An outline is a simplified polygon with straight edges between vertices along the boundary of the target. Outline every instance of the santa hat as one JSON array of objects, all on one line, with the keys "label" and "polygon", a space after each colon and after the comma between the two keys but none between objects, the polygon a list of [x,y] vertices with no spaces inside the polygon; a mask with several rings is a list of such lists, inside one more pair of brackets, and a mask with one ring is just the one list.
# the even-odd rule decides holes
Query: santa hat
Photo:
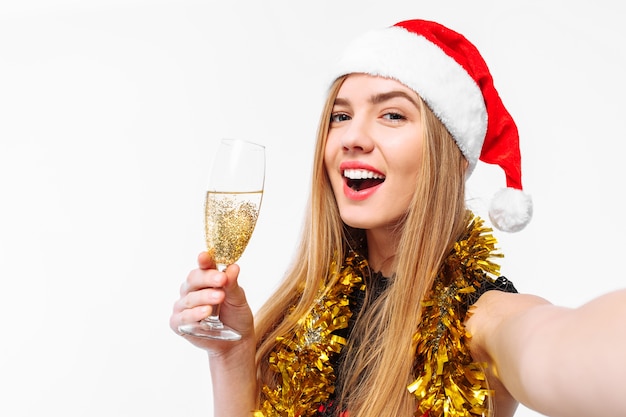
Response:
[{"label": "santa hat", "polygon": [[485,62],[476,47],[463,36],[438,23],[422,20],[411,20],[398,23],[394,26],[366,33],[350,44],[330,75],[333,79],[352,73],[363,73],[395,79],[412,89],[420,96],[448,130],[469,163],[468,178],[479,159],[484,162],[499,165],[505,173],[507,187],[497,192],[490,205],[489,214],[494,226],[503,231],[514,232],[521,230],[528,224],[532,216],[532,199],[522,191],[521,174],[521,161],[518,132],[515,123],[503,104],[493,84],[493,79]]}]

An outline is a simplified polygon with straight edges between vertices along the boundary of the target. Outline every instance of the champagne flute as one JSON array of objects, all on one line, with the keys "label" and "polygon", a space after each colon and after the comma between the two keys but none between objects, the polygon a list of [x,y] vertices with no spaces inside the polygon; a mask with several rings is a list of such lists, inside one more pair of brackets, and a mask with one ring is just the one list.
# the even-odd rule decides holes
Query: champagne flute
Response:
[{"label": "champagne flute", "polygon": [[[218,148],[209,180],[205,203],[205,237],[207,250],[213,257],[219,270],[224,271],[228,265],[235,263],[243,253],[250,239],[256,224],[263,194],[265,170],[265,151],[264,146],[238,139],[223,139]],[[180,326],[178,330],[185,334],[212,339],[227,340],[238,340],[242,337],[238,332],[222,323],[219,317],[219,305],[214,305],[210,316],[199,322]]]}]

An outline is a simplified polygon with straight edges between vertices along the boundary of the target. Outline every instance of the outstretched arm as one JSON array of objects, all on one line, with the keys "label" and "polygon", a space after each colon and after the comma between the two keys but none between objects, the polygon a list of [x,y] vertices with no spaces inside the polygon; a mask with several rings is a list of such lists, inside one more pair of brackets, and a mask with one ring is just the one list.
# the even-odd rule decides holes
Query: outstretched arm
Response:
[{"label": "outstretched arm", "polygon": [[[232,416],[236,417],[251,416],[256,404],[255,335],[253,325],[253,317],[242,288],[238,284],[239,266],[231,265],[223,272],[217,271],[215,263],[208,253],[204,252],[198,256],[198,268],[190,272],[181,287],[179,299],[175,302],[170,320],[172,330],[184,337],[190,342],[208,353],[213,392],[214,415],[222,417]],[[242,339],[237,342],[209,340],[181,334],[178,330],[179,325],[196,322],[208,316],[211,311],[211,305],[221,304],[221,319],[242,333]]]},{"label": "outstretched arm", "polygon": [[555,306],[540,298],[534,296],[491,291],[483,295],[474,306],[473,313],[467,322],[467,328],[473,336],[471,348],[476,359],[490,363],[494,372],[512,395],[523,404],[544,414],[555,417],[610,415],[626,416],[626,290],[620,290],[601,296],[582,306],[574,309]]}]

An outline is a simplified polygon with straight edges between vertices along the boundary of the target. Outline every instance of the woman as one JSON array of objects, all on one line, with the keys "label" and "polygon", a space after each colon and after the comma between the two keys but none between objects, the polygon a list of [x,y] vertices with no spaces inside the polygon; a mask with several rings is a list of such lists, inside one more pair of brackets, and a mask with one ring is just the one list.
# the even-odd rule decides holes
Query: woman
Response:
[{"label": "woman", "polygon": [[[434,22],[410,20],[356,39],[335,69],[329,96],[321,118],[314,162],[313,182],[306,225],[296,257],[281,286],[254,318],[237,281],[239,266],[233,265],[221,274],[206,252],[198,257],[198,268],[188,275],[170,320],[171,329],[207,317],[211,305],[222,303],[221,318],[244,335],[239,342],[218,342],[183,336],[209,353],[216,416],[436,416],[513,415],[519,401],[550,416],[626,415],[626,402],[621,382],[626,366],[622,353],[625,340],[626,292],[614,292],[576,310],[559,308],[538,297],[519,294],[504,277],[497,278],[497,250],[489,229],[465,208],[464,184],[478,160],[499,165],[506,172],[508,188],[495,197],[490,213],[494,225],[505,231],[519,231],[530,219],[531,201],[522,191],[517,128],[496,93],[488,70],[478,51],[462,36]],[[610,367],[597,367],[599,351],[620,358]]]}]

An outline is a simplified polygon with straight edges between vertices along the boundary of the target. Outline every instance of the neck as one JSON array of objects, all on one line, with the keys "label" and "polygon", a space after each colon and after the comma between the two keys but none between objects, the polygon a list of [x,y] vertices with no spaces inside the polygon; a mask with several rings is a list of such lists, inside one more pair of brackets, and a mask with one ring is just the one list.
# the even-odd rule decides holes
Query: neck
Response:
[{"label": "neck", "polygon": [[380,272],[385,276],[392,276],[395,271],[395,263],[394,263],[399,237],[390,227],[383,229],[368,229],[366,232],[368,251],[368,262],[372,270]]}]

